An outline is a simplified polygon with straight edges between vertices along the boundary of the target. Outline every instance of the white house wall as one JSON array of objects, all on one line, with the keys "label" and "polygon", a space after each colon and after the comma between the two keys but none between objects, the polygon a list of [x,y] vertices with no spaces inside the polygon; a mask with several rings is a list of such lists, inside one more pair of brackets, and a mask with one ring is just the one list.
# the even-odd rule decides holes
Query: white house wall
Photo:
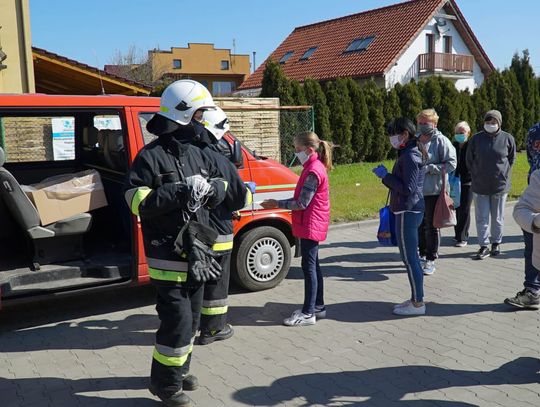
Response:
[{"label": "white house wall", "polygon": [[[392,68],[388,72],[385,77],[386,87],[391,88],[398,82],[402,84],[408,83],[412,79],[418,80],[417,63],[418,55],[427,53],[428,48],[426,34],[435,34],[435,52],[443,53],[444,42],[443,35],[450,35],[452,38],[452,54],[473,55],[468,48],[453,24],[451,20],[446,20],[447,24],[443,28],[443,30],[449,30],[438,36],[435,27],[435,19],[432,19],[420,34],[418,35]],[[464,79],[458,79],[456,82],[456,88],[461,91],[467,89],[471,92],[483,82],[484,76],[476,60],[473,61],[473,74],[470,78]]]}]

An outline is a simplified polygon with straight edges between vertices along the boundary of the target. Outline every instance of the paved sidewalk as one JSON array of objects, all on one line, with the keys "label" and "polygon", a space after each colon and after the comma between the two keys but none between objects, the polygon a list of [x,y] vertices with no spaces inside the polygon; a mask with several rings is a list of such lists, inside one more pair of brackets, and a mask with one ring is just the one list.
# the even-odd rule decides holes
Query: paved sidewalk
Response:
[{"label": "paved sidewalk", "polygon": [[[195,347],[193,369],[203,386],[190,394],[197,406],[380,406],[384,407],[457,406],[540,406],[540,311],[513,311],[502,302],[523,287],[522,233],[512,220],[509,206],[506,211],[506,231],[501,256],[480,261],[470,260],[477,247],[472,237],[469,248],[451,248],[451,231],[446,230],[436,273],[425,280],[427,315],[409,318],[392,316],[392,305],[409,297],[407,278],[396,248],[380,248],[375,241],[377,222],[369,222],[333,228],[321,251],[329,318],[311,327],[286,328],[280,323],[303,299],[303,281],[297,258],[289,275],[279,287],[269,291],[231,294],[230,320],[237,333],[228,341]],[[2,407],[25,406],[160,406],[147,390],[154,332],[158,325],[151,287],[126,291],[86,295],[70,301],[63,299],[36,305],[5,309],[0,314],[0,403]]]}]

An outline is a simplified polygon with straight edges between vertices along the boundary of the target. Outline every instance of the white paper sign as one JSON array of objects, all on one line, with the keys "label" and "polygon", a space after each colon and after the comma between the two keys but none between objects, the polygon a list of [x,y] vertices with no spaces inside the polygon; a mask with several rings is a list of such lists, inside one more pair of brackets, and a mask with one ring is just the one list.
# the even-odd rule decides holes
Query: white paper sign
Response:
[{"label": "white paper sign", "polygon": [[74,127],[75,121],[73,117],[64,117],[60,118],[51,118],[52,123],[53,151],[54,160],[71,160],[75,159],[75,131]]}]

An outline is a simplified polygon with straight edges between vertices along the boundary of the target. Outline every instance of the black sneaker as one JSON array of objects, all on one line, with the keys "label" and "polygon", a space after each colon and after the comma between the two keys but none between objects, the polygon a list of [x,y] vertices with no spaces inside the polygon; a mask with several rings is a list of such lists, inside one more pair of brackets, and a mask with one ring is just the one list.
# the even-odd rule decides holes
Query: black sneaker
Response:
[{"label": "black sneaker", "polygon": [[487,246],[481,246],[477,253],[475,257],[476,260],[482,260],[490,256],[490,251]]},{"label": "black sneaker", "polygon": [[491,256],[496,256],[500,254],[500,244],[496,243],[493,243],[491,249]]},{"label": "black sneaker", "polygon": [[234,332],[233,328],[230,324],[226,324],[222,330],[215,332],[205,332],[201,331],[197,343],[199,345],[205,345],[213,343],[215,341],[226,340],[233,336]]},{"label": "black sneaker", "polygon": [[162,391],[152,384],[150,384],[149,389],[150,392],[161,400],[165,406],[170,407],[192,407],[191,399],[181,390],[171,394],[170,392]]},{"label": "black sneaker", "polygon": [[540,309],[540,293],[535,294],[525,289],[525,290],[517,293],[515,297],[510,298],[506,298],[504,302],[509,305],[524,309],[531,309],[536,310]]},{"label": "black sneaker", "polygon": [[199,382],[197,377],[191,374],[189,374],[183,378],[182,385],[184,391],[191,391],[196,390],[199,386]]}]

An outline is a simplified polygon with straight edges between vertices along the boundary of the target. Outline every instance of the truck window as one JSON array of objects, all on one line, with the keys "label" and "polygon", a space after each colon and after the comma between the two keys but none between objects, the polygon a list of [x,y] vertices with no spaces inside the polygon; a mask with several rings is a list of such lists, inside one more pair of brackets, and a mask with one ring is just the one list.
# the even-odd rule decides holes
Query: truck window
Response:
[{"label": "truck window", "polygon": [[7,162],[33,162],[56,161],[75,160],[75,117],[67,115],[41,115],[9,116],[0,114],[0,145],[5,150]]},{"label": "truck window", "polygon": [[141,133],[143,134],[144,144],[148,144],[158,137],[156,136],[151,133],[147,131],[146,126],[149,120],[153,117],[155,113],[150,113],[142,112],[144,113],[139,113],[139,121],[141,128]]},{"label": "truck window", "polygon": [[120,117],[118,114],[97,114],[92,117],[88,126],[83,132],[83,159],[86,164],[99,169],[125,173],[127,169],[127,156],[125,147],[124,134]]}]

